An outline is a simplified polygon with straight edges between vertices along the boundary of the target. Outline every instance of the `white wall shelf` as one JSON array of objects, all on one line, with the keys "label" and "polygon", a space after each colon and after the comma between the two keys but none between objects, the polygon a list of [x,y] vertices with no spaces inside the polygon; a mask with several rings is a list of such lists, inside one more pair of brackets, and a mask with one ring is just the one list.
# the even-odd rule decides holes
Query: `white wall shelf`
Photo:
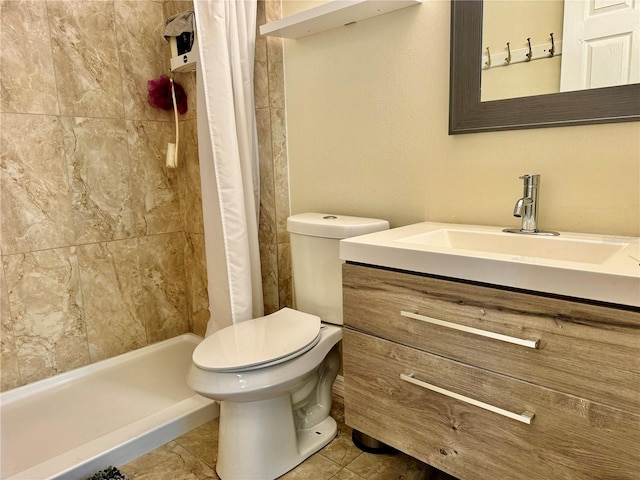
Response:
[{"label": "white wall shelf", "polygon": [[346,25],[404,8],[422,3],[422,0],[334,0],[328,3],[306,10],[286,18],[265,24],[260,26],[260,34],[266,36],[272,36],[292,39],[296,39],[322,32],[340,26]]}]

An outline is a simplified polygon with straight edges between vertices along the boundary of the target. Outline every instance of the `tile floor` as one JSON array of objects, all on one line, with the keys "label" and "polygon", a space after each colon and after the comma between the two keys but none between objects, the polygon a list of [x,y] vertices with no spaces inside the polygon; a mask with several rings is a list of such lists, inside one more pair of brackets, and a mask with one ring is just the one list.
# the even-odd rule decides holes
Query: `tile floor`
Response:
[{"label": "tile floor", "polygon": [[[282,476],[279,480],[456,480],[456,479],[402,453],[390,455],[374,455],[360,451],[351,441],[351,428],[344,424],[343,407],[340,397],[335,397],[332,409],[332,416],[338,421],[338,435],[331,443],[290,472]],[[217,449],[218,421],[217,419],[203,425],[120,468],[122,472],[130,476],[132,480],[219,480],[215,468]]]}]

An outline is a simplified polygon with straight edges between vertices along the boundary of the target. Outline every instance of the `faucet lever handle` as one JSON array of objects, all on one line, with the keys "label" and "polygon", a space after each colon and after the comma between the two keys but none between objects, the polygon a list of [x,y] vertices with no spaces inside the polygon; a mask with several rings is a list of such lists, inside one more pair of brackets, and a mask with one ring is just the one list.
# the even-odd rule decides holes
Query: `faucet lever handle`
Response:
[{"label": "faucet lever handle", "polygon": [[540,178],[540,174],[525,174],[521,176],[518,178],[524,180],[525,185],[538,185],[539,183]]}]

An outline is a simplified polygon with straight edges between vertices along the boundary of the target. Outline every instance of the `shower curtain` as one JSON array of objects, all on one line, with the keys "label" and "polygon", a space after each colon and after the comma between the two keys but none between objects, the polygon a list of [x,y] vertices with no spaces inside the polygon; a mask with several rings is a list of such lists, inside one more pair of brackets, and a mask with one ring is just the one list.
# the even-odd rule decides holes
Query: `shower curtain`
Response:
[{"label": "shower curtain", "polygon": [[263,315],[263,305],[258,236],[259,186],[257,137],[253,91],[254,56],[257,0],[194,0],[199,58],[197,64],[197,111],[198,137],[210,309],[211,316],[206,331],[207,336],[225,326]]}]

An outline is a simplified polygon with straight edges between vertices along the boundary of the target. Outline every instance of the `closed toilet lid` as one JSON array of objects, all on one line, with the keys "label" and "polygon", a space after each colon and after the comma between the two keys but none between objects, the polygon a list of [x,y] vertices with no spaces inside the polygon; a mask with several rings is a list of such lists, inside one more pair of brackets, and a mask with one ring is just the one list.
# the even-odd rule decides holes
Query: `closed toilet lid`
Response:
[{"label": "closed toilet lid", "polygon": [[284,308],[276,312],[266,316],[234,324],[216,332],[205,339],[194,350],[193,357],[194,365],[205,370],[223,372],[243,371],[268,366],[286,361],[305,352],[317,344],[320,338],[321,322],[319,317],[288,308]]}]

